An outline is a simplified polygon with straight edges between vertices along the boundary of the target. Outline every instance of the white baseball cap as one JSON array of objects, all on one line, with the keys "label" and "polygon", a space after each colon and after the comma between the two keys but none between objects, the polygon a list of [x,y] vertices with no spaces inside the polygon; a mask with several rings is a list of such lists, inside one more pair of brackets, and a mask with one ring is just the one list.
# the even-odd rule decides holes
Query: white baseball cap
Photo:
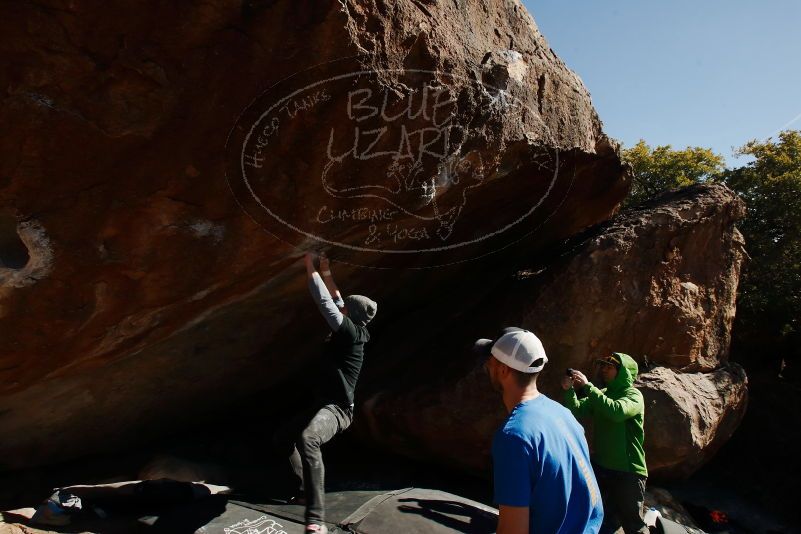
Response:
[{"label": "white baseball cap", "polygon": [[482,339],[477,340],[474,345],[474,350],[487,357],[492,356],[505,365],[524,373],[538,373],[543,369],[548,359],[541,341],[530,331],[514,327],[504,328],[501,334],[496,340]]}]

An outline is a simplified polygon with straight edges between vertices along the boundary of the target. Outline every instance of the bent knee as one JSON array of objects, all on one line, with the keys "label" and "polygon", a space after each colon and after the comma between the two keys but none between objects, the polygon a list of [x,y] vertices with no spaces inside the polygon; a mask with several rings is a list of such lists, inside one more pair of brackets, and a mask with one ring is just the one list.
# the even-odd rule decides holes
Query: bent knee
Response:
[{"label": "bent knee", "polygon": [[301,434],[297,443],[297,447],[300,449],[309,450],[316,450],[320,448],[322,444],[319,436],[314,432],[308,432],[304,431]]}]

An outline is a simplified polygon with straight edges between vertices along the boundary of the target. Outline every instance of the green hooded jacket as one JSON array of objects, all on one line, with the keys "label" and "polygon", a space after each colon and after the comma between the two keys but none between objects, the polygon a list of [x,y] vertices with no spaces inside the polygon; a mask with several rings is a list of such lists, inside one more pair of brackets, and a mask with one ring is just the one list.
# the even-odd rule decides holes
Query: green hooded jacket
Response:
[{"label": "green hooded jacket", "polygon": [[589,383],[584,388],[588,396],[579,400],[573,387],[565,392],[564,403],[578,419],[589,417],[593,419],[593,462],[602,467],[613,470],[635,473],[644,476],[648,475],[645,459],[644,446],[644,403],[642,394],[632,385],[638,373],[638,365],[629,355],[614,352],[620,359],[622,364],[616,377],[604,389],[600,389]]}]

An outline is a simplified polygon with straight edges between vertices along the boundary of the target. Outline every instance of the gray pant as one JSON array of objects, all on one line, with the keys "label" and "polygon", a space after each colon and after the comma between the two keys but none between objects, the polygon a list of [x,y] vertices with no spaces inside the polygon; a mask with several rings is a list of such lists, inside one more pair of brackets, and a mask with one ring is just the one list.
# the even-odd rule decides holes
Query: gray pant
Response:
[{"label": "gray pant", "polygon": [[324,466],[321,451],[321,446],[349,427],[353,417],[353,407],[344,407],[334,404],[328,404],[306,413],[293,420],[280,434],[284,436],[289,435],[292,447],[289,459],[293,471],[299,480],[306,499],[306,522],[322,524],[324,520]]},{"label": "gray pant", "polygon": [[631,473],[606,469],[593,465],[594,471],[600,488],[604,510],[604,520],[599,534],[609,534],[615,532],[621,525],[626,534],[648,534],[649,530],[643,519],[642,512],[646,482],[646,477]]}]

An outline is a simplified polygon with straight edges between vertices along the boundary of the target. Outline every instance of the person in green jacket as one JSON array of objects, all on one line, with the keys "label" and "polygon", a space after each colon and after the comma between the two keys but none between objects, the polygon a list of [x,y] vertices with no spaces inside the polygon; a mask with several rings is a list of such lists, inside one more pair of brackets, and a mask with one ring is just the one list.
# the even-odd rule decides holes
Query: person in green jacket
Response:
[{"label": "person in green jacket", "polygon": [[[599,389],[589,382],[586,376],[580,371],[570,369],[563,379],[564,403],[578,419],[591,418],[593,422],[593,467],[600,487],[605,513],[600,534],[612,533],[622,526],[626,534],[650,532],[642,519],[642,510],[646,480],[648,475],[644,451],[644,403],[642,394],[632,385],[638,373],[638,364],[627,354],[613,353],[608,356],[597,360],[601,376],[606,385],[605,389]],[[582,398],[577,395],[577,391],[583,393]]]}]

